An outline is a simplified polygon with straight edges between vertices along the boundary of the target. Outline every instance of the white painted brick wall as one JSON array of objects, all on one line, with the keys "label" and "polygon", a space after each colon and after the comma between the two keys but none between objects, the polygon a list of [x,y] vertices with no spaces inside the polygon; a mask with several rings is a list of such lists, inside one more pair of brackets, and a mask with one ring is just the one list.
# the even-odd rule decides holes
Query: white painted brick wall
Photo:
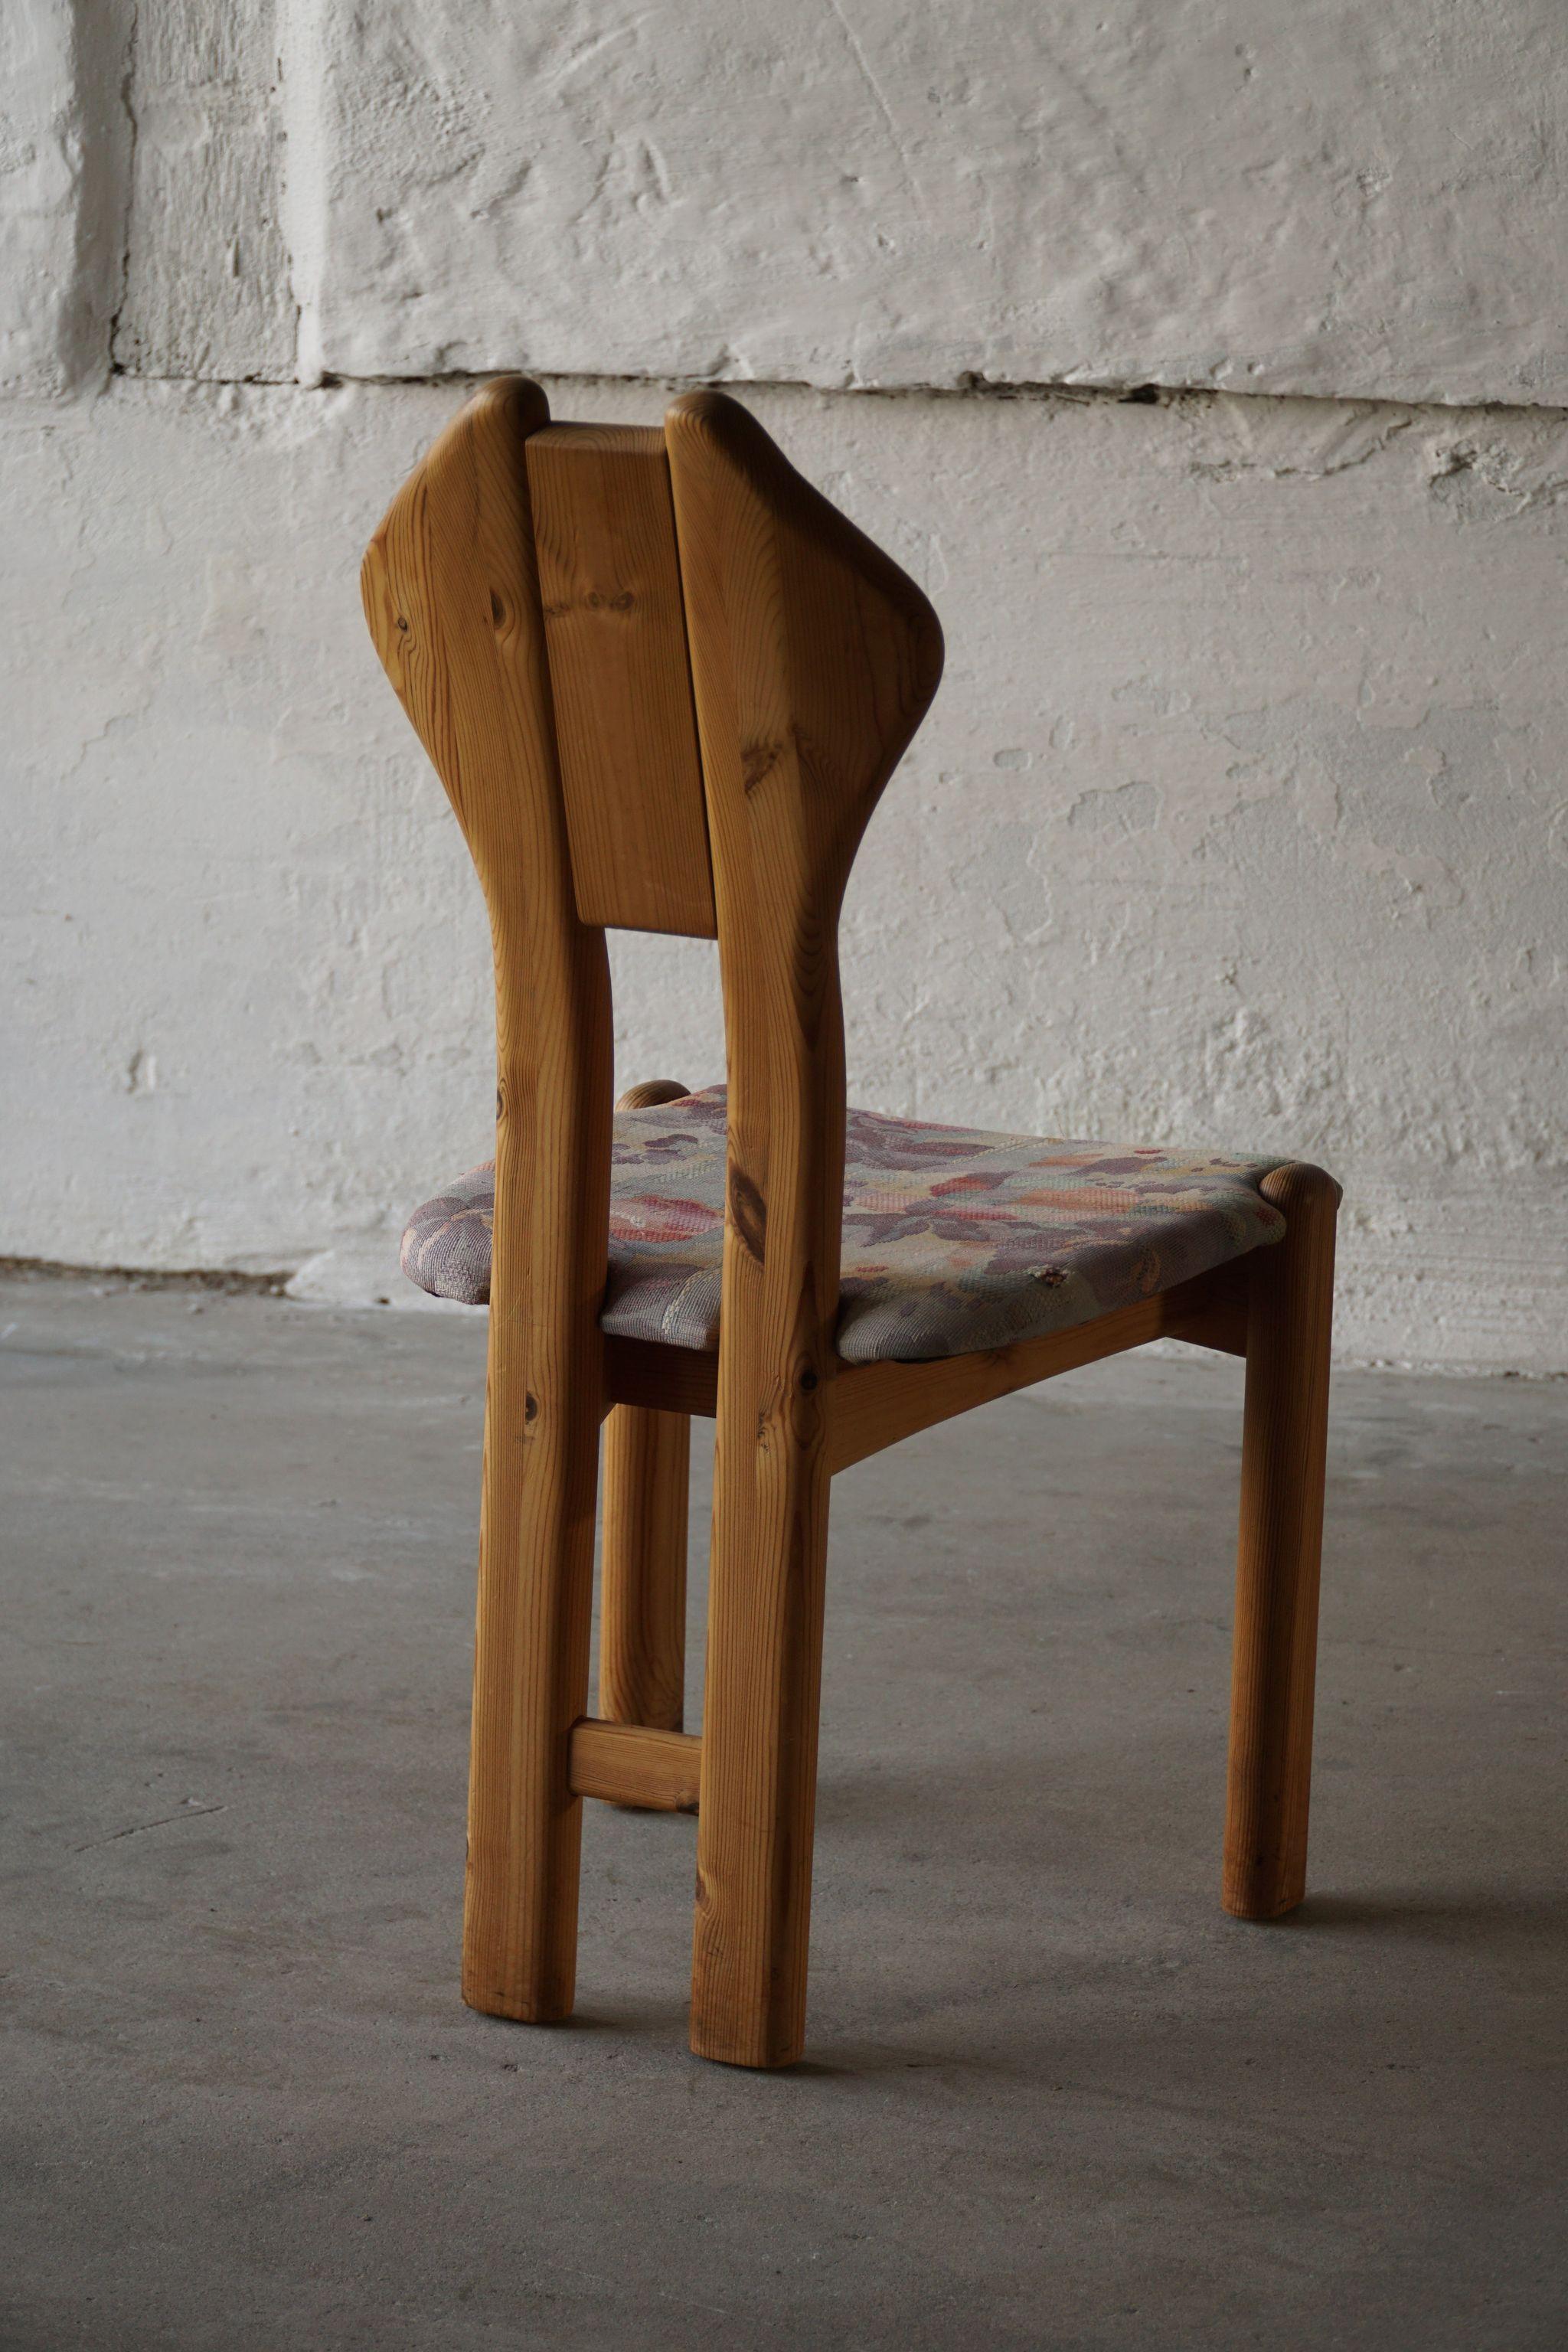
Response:
[{"label": "white painted brick wall", "polygon": [[280,219],[285,147],[279,13],[270,0],[169,5],[139,6],[126,53],[124,103],[135,132],[123,239],[123,282],[112,341],[112,362],[128,373],[170,378],[291,380],[295,374],[297,313]]},{"label": "white painted brick wall", "polygon": [[[1278,1148],[1321,1158],[1347,1181],[1342,1339],[1347,1354],[1538,1370],[1568,1368],[1563,1216],[1568,909],[1568,423],[1564,371],[1561,21],[1549,0],[1391,6],[1007,5],[928,12],[853,0],[640,10],[253,0],[241,6],[41,0],[5,20],[0,153],[0,419],[5,1051],[0,1252],[82,1263],[298,1269],[310,1296],[396,1297],[395,1232],[422,1189],[484,1153],[490,1097],[488,944],[456,828],[363,637],[354,573],[369,529],[462,388],[398,379],[507,363],[587,373],[549,386],[559,415],[656,418],[666,374],[729,376],[799,463],[923,581],[949,633],[942,694],[868,836],[847,911],[851,1067],[860,1100],[1006,1126]],[[628,938],[616,942],[622,1076],[714,1076],[721,1064],[710,950]],[[1127,401],[1081,383],[1265,388]],[[930,389],[984,378],[1055,383],[1026,397]]]},{"label": "white painted brick wall", "polygon": [[119,14],[119,0],[104,0],[101,19],[93,19],[88,0],[29,0],[0,10],[0,397],[58,394],[102,378],[121,279],[123,192],[131,152],[130,123],[120,97],[129,22]]},{"label": "white painted brick wall", "polygon": [[1568,56],[1561,0],[671,0],[634,9],[616,0],[542,8],[463,0],[384,0],[329,11],[321,134],[331,157],[312,308],[322,365],[348,374],[401,375],[522,363],[538,371],[712,373],[824,385],[959,385],[973,380],[1167,383],[1414,399],[1568,402],[1568,248],[1561,206]]}]

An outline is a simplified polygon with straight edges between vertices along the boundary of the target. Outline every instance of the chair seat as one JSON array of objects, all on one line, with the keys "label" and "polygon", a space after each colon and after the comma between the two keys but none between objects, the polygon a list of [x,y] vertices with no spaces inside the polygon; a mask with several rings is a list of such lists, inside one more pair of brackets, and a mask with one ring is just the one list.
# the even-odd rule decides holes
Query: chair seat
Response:
[{"label": "chair seat", "polygon": [[[845,1361],[924,1360],[983,1350],[1067,1328],[1167,1288],[1281,1237],[1285,1220],[1258,1192],[1258,1180],[1279,1162],[970,1130],[850,1109],[847,1115],[838,1351]],[[601,1322],[605,1333],[705,1351],[718,1347],[725,1163],[725,1090],[721,1086],[652,1108],[615,1115],[608,1279]],[[485,1162],[417,1209],[403,1237],[403,1271],[429,1294],[478,1305],[489,1301],[495,1164]]]}]

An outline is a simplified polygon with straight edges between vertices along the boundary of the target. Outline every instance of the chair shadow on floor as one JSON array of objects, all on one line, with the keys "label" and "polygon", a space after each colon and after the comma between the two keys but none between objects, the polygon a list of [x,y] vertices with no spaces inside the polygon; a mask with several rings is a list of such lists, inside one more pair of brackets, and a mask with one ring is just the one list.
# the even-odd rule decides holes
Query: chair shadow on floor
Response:
[{"label": "chair shadow on floor", "polygon": [[1309,1894],[1295,1912],[1271,1925],[1279,1931],[1313,1937],[1341,1934],[1385,1937],[1400,1943],[1413,1938],[1456,1943],[1481,1937],[1493,1951],[1500,1940],[1540,1939],[1558,1949],[1564,1979],[1568,1983],[1568,1893],[1489,1886],[1442,1889],[1406,1886],[1379,1892]]},{"label": "chair shadow on floor", "polygon": [[[1051,1755],[1026,1740],[1005,1758],[953,1755],[946,1769],[848,1758],[823,1771],[818,1817],[833,1856],[829,1879],[889,1903],[878,1933],[837,1934],[841,2012],[864,2016],[889,2005],[891,1989],[878,1954],[927,1932],[933,1864],[942,1874],[943,1905],[973,1901],[978,1916],[997,1918],[999,1872],[1016,1885],[1016,1972],[1004,1990],[1005,2021],[977,1981],[994,1961],[989,1937],[979,1952],[962,1926],[921,1963],[919,1995],[892,2002],[902,2017],[872,2041],[825,2028],[816,2055],[786,2070],[793,2080],[841,2084],[927,2070],[1050,2087],[1076,2071],[1084,2040],[1139,2038],[1148,2030],[1126,1990],[1164,1974],[1194,1989],[1203,2034],[1258,2029],[1280,1995],[1278,1964],[1287,1948],[1308,1968],[1293,2033],[1331,2031],[1353,2043],[1368,2029],[1362,2007],[1369,1961],[1410,1971],[1401,1997],[1402,2031],[1422,2063],[1436,2055],[1465,1990],[1451,1963],[1462,1954],[1520,2002],[1568,1999],[1568,1893],[1526,1884],[1539,1854],[1521,1828],[1516,1854],[1499,1843],[1493,1878],[1405,1877],[1310,1891],[1296,1911],[1268,1924],[1226,1917],[1212,1885],[1212,1822],[1223,1760],[1213,1732],[1168,1724],[1101,1760],[1100,1742],[1073,1738]],[[686,2011],[679,1996],[617,1998],[591,1994],[578,2025],[645,2046],[681,2041]],[[676,1826],[674,1815],[637,1817],[638,1837]],[[1124,1931],[1114,1924],[1126,1891],[1138,1891]],[[1162,1774],[1178,1785],[1156,1799]]]},{"label": "chair shadow on floor", "polygon": [[[974,1988],[953,1973],[895,2034],[868,2041],[821,2034],[822,2057],[788,2070],[792,2076],[840,2084],[928,2070],[1047,2092],[1068,2091],[1121,2104],[1181,2063],[1250,2106],[1239,2084],[1311,2075],[1331,2046],[1336,2065],[1428,2077],[1434,2099],[1451,2083],[1457,2017],[1469,2018],[1469,2039],[1491,2042],[1521,2063],[1533,2063],[1549,2018],[1555,2036],[1568,1997],[1568,1895],[1475,1885],[1315,1895],[1276,1923],[1222,1921],[1218,1941],[1205,1938],[1181,1961],[1152,1947],[1138,1978],[1169,1968],[1172,2000],[1153,2006],[1126,1998],[1131,1968],[1125,1954],[1105,1960],[1103,1998],[1085,1997],[1094,1970],[1077,1948],[1055,1980],[1049,1952],[1037,1944],[1022,1979],[1002,1989],[1009,2013],[979,2018],[971,2031],[931,2031],[944,2010],[974,2005]],[[1295,1979],[1288,2015],[1280,2015],[1279,1936],[1299,1959],[1316,1963]],[[1367,1974],[1373,1952],[1384,1963],[1381,1980]],[[1175,1933],[1190,1936],[1190,1912]]]}]

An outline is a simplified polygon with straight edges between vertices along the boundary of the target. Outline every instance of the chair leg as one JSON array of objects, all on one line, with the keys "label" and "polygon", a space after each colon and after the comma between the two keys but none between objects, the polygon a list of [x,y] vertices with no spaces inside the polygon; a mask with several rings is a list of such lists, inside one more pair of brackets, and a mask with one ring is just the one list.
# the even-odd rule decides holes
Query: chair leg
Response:
[{"label": "chair leg", "polygon": [[1305,1890],[1336,1214],[1340,1188],[1317,1168],[1291,1164],[1270,1172],[1260,1188],[1288,1219],[1285,1239],[1252,1255],[1251,1269],[1223,1903],[1233,1916],[1258,1919],[1276,1917],[1299,1905]]},{"label": "chair leg", "polygon": [[690,2046],[700,2056],[738,2065],[781,2068],[799,2058],[804,2043],[829,1485],[822,1427],[804,1442],[791,1430],[788,1400],[758,1439],[755,1414],[735,1444],[721,1417],[718,1437],[700,1807]]},{"label": "chair leg", "polygon": [[605,1426],[603,1582],[600,1638],[600,1714],[608,1720],[679,1732],[683,1727],[689,1421],[686,1415],[624,1405],[611,1410]]},{"label": "chair leg", "polygon": [[582,1801],[571,1792],[568,1777],[569,1727],[586,1707],[598,1439],[597,1387],[586,1377],[552,1383],[527,1374],[522,1349],[508,1350],[503,1320],[492,1306],[490,1370],[486,1418],[463,1953],[463,1999],[477,2010],[530,2022],[548,2022],[570,2015],[574,1991]]}]

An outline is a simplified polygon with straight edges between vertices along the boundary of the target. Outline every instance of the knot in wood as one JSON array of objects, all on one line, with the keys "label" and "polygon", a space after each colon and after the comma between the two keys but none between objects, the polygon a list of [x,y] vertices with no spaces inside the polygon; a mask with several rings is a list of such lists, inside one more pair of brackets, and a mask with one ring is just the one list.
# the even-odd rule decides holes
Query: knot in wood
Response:
[{"label": "knot in wood", "polygon": [[741,1170],[732,1167],[730,1171],[728,1192],[730,1223],[744,1249],[759,1265],[763,1263],[765,1246],[766,1204],[759,1187]]},{"label": "knot in wood", "polygon": [[742,752],[743,788],[748,794],[756,789],[777,766],[784,746],[780,741],[765,739],[752,739],[742,744]]}]

